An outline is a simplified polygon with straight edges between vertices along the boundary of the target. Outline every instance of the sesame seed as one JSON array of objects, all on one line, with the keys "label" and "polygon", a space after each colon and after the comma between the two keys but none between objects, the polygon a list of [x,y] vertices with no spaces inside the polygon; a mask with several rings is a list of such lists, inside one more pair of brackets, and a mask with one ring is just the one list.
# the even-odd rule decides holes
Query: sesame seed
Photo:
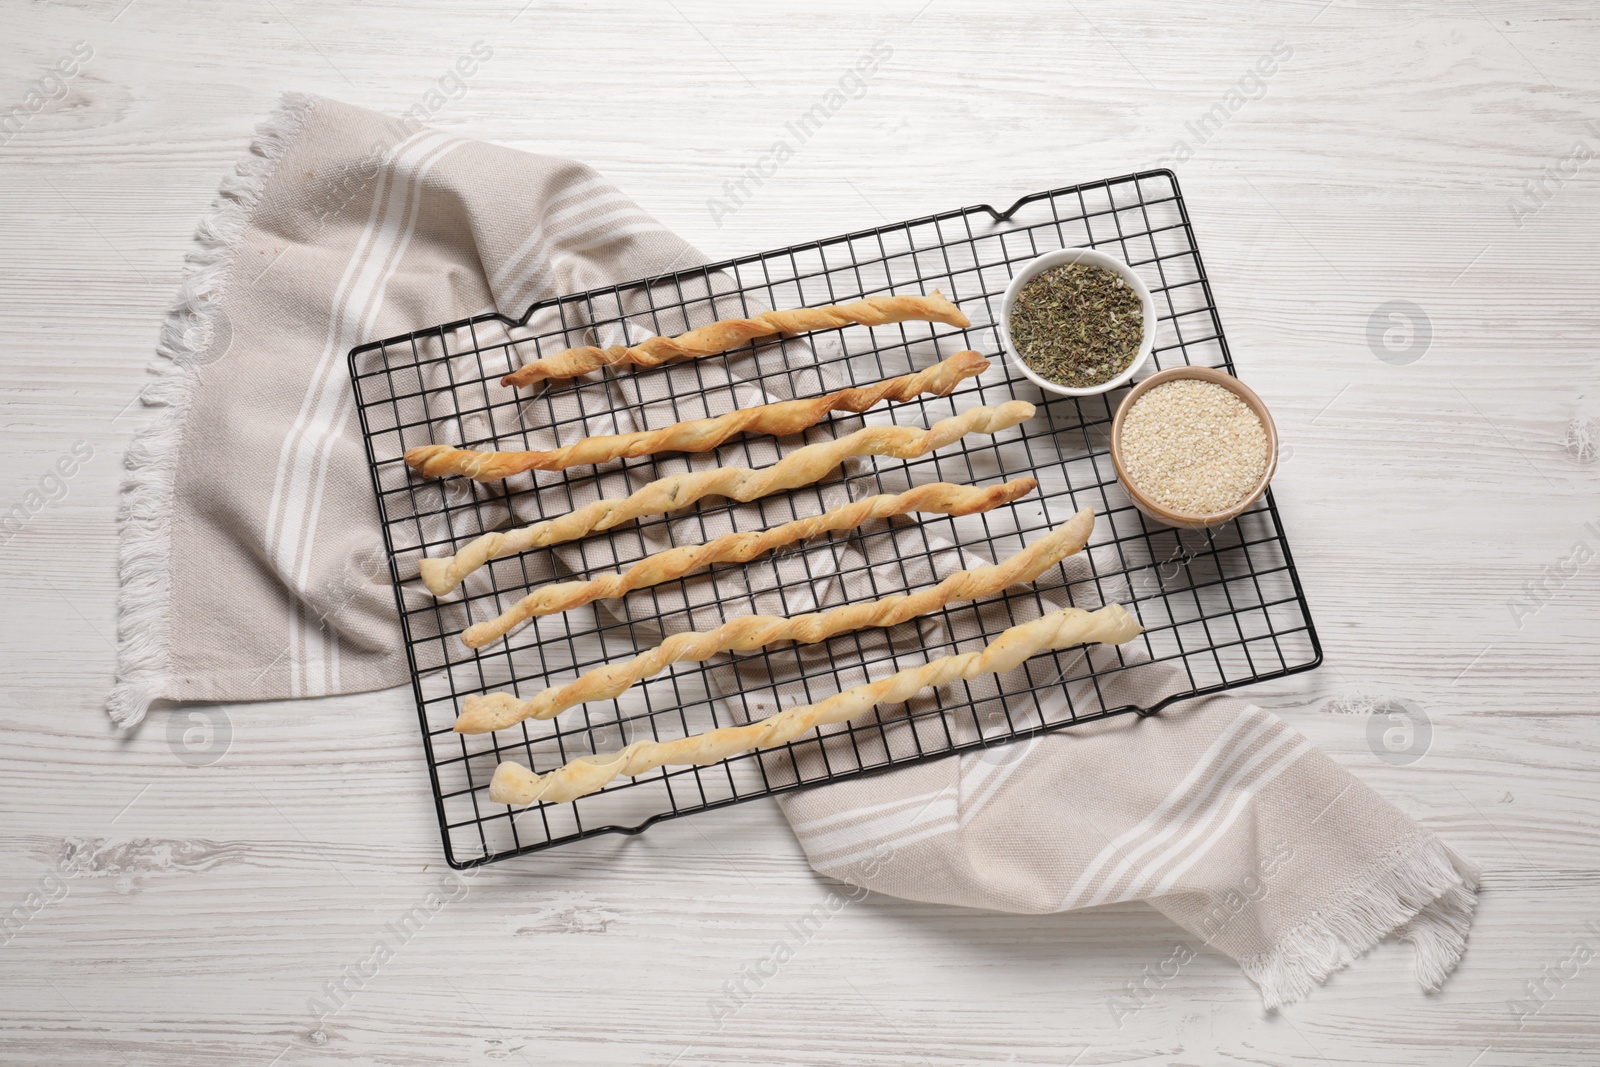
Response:
[{"label": "sesame seed", "polygon": [[1119,435],[1123,468],[1141,493],[1165,509],[1192,515],[1209,515],[1225,511],[1242,501],[1260,481],[1268,458],[1267,436],[1261,421],[1240,397],[1220,384],[1194,379],[1177,379],[1152,388],[1131,405]]}]

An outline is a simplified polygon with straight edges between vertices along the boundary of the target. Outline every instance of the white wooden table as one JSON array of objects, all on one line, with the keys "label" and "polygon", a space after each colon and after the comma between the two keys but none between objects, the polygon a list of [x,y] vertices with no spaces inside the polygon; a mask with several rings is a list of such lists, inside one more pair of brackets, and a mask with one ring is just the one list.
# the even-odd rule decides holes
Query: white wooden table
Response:
[{"label": "white wooden table", "polygon": [[[1,113],[82,40],[94,53],[75,78],[0,144],[0,511],[26,501],[62,455],[93,452],[0,548],[0,916],[42,888],[49,900],[0,947],[0,1062],[22,1064],[591,1064],[1575,1064],[1600,1062],[1600,959],[1568,973],[1575,940],[1600,944],[1600,731],[1595,718],[1600,638],[1600,355],[1596,239],[1600,234],[1600,12],[1579,2],[1123,4],[767,3],[730,13],[707,1],[470,4],[5,0]],[[1302,1003],[1270,1017],[1233,963],[1206,951],[1119,1028],[1106,1001],[1185,936],[1143,905],[1036,919],[871,898],[844,910],[720,1031],[705,1004],[832,886],[812,873],[768,801],[489,867],[369,978],[346,978],[346,1006],[320,1023],[307,1003],[367,956],[383,927],[425,900],[444,870],[408,691],[224,709],[233,735],[224,759],[203,768],[176,759],[163,716],[119,739],[99,708],[112,676],[119,457],[142,416],[134,401],[194,223],[280,89],[304,89],[400,114],[478,39],[495,55],[431,121],[459,132],[587,160],[708,254],[732,254],[1136,169],[1174,157],[1241,373],[1265,395],[1292,450],[1276,489],[1328,656],[1321,670],[1251,692],[1371,785],[1487,867],[1470,953],[1441,995],[1417,990],[1408,948],[1388,943]],[[714,220],[706,204],[878,39],[893,50],[869,85],[737,212]],[[1432,720],[1427,753],[1403,767],[1380,759],[1361,716],[1330,713],[1353,694],[1413,700]],[[1519,1028],[1506,1003],[1543,978],[1549,1004]],[[1245,77],[1278,41],[1292,52],[1259,87]]]}]

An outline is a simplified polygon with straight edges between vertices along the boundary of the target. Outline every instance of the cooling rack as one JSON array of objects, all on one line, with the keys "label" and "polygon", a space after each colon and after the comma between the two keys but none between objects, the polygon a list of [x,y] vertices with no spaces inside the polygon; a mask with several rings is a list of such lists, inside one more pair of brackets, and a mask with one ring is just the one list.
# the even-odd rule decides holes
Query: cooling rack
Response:
[{"label": "cooling rack", "polygon": [[[772,648],[740,657],[732,693],[726,663],[680,664],[617,698],[488,735],[456,735],[450,728],[466,695],[503,688],[524,696],[645,648],[683,625],[668,594],[616,616],[597,604],[541,619],[509,640],[473,651],[458,640],[465,625],[491,616],[543,577],[576,578],[622,569],[648,552],[641,539],[596,538],[499,561],[464,593],[436,601],[413,580],[420,556],[447,554],[481,531],[534,521],[592,497],[596,469],[585,467],[493,487],[418,479],[403,466],[402,453],[454,425],[467,447],[523,448],[534,430],[608,432],[620,414],[651,426],[704,415],[693,375],[631,369],[515,392],[497,383],[508,368],[573,345],[672,332],[719,317],[939,288],[973,320],[965,331],[919,323],[839,330],[693,362],[707,369],[755,365],[751,385],[772,396],[815,395],[820,381],[864,385],[969,348],[998,357],[998,304],[1016,266],[1055,247],[1100,247],[1134,266],[1151,288],[1160,321],[1151,372],[1183,363],[1234,369],[1176,177],[1164,169],[1031,194],[1002,211],[983,204],[540,302],[515,321],[492,313],[362,345],[349,354],[357,404],[379,506],[447,861],[459,869],[608,833],[636,833],[661,820],[965,751],[998,763],[1015,757],[1011,742],[1046,731],[1308,670],[1322,662],[1320,646],[1271,492],[1237,520],[1210,531],[1178,531],[1146,521],[1119,487],[1106,440],[1121,390],[1088,399],[1045,396],[1001,358],[950,396],[894,405],[893,422],[922,426],[970,406],[1023,398],[1039,406],[1036,417],[994,438],[974,436],[918,460],[868,460],[824,483],[742,505],[708,500],[686,513],[642,520],[641,535],[666,524],[678,542],[701,540],[719,522],[753,530],[821,511],[841,500],[938,480],[985,485],[1028,474],[1041,482],[1035,494],[979,517],[931,516],[792,547],[782,563],[714,567],[709,578],[798,600],[828,574],[872,598],[909,591],[950,563],[949,545],[997,561],[1088,504],[1099,516],[1092,547],[1035,583],[990,599],[988,611],[956,604],[929,618],[937,626],[838,636],[820,646]],[[1116,601],[1136,612],[1146,632],[1123,648],[1044,653],[987,690],[956,686],[956,698],[883,708],[833,732],[704,767],[662,768],[569,804],[514,809],[488,800],[487,783],[502,758],[546,771],[574,756],[763,717],[782,701],[819,700],[850,684],[979,646],[1005,626],[1069,603],[1089,607]],[[649,456],[622,464],[634,484],[693,466],[753,465],[750,439],[737,439],[705,457]],[[1131,700],[1118,681],[1151,668],[1168,672],[1158,700]],[[807,431],[805,442],[829,439],[862,421],[851,415]],[[872,565],[874,538],[893,538],[898,566]],[[471,427],[510,425],[526,431],[474,437]]]}]

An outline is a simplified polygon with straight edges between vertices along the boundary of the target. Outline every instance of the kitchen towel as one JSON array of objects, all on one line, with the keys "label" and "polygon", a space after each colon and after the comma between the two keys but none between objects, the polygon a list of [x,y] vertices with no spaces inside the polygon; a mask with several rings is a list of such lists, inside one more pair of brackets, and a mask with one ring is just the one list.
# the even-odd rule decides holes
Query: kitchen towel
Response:
[{"label": "kitchen towel", "polygon": [[1226,953],[1257,983],[1267,1008],[1293,1002],[1387,935],[1413,944],[1418,981],[1437,991],[1462,956],[1475,902],[1476,867],[1325,756],[1280,718],[1235,698],[1216,696],[1179,702],[1152,718],[1122,716],[893,772],[787,794],[778,799],[814,869],[852,884],[910,899],[1026,913],[1053,912],[1144,899],[1192,935],[1107,996],[1108,1011],[1118,1020],[1137,1011],[1204,948]]},{"label": "kitchen towel", "polygon": [[[540,299],[701,263],[703,258],[585,166],[441,133],[327,100],[291,94],[268,120],[200,230],[192,268],[162,334],[147,404],[162,410],[129,449],[122,518],[118,677],[107,708],[118,725],[138,723],[153,700],[252,700],[314,696],[402,685],[408,676],[345,357],[360,342],[496,309],[513,316]],[[1148,720],[1116,720],[782,797],[782,807],[817,870],[897,896],[1010,911],[1048,911],[1142,898],[1242,965],[1271,1005],[1292,1000],[1386,934],[1414,941],[1422,983],[1435,989],[1461,956],[1475,898],[1473,867],[1313,749],[1281,720],[1229,698],[1189,701]],[[771,610],[776,580],[794,586],[793,555],[729,576],[684,582],[672,625],[705,629],[731,610]],[[802,339],[700,364],[706,415],[783,396],[753,396],[747,382],[762,358],[817,360]],[[873,542],[884,555],[812,577],[810,603],[783,602],[787,614],[859,598],[860,589],[840,576],[894,565],[904,526]],[[690,516],[614,534],[629,554],[718,533]],[[675,412],[643,394],[603,427],[573,417],[566,434],[627,431],[672,422]],[[479,441],[512,429],[470,406],[441,414],[432,432],[441,441]],[[581,542],[520,561],[534,582],[590,567]],[[1126,675],[1141,702],[1173,683],[1160,663]],[[723,693],[747,692],[749,663],[726,662],[708,675]],[[917,582],[938,580],[946,566],[984,562],[945,542]],[[598,471],[585,491],[595,498],[634,485],[617,464]],[[783,454],[775,440],[740,442],[741,463],[759,467]],[[522,518],[458,479],[433,491],[482,494],[492,522]],[[1071,601],[1077,561],[1044,590],[1052,605]],[[972,634],[934,634],[925,621],[911,625],[917,640],[971,647]],[[648,375],[596,375],[606,389],[650,389]],[[814,494],[817,509],[843,501],[844,483],[832,482]],[[792,381],[799,396],[832,384],[822,373]],[[799,699],[783,678],[767,677],[778,705]],[[711,291],[684,327],[720,314]],[[627,597],[602,609],[622,621],[640,611]],[[992,680],[972,690],[981,710],[1002,692]],[[537,421],[558,426],[576,411],[550,409]],[[429,535],[462,541],[478,529],[446,529]],[[526,648],[542,634],[537,622],[517,635]],[[597,343],[635,338],[626,325]],[[907,349],[931,351],[932,329]],[[824,428],[830,436],[859,423],[843,419]],[[867,633],[864,648],[897,636]]]}]

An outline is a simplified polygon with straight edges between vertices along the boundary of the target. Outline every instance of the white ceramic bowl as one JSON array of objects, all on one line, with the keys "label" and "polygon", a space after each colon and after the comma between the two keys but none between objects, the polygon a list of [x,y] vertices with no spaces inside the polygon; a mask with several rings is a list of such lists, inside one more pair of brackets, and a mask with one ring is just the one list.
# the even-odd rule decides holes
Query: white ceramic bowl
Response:
[{"label": "white ceramic bowl", "polygon": [[[1155,341],[1156,315],[1153,299],[1145,283],[1133,269],[1121,260],[1102,252],[1087,248],[1068,248],[1043,254],[1023,265],[1013,277],[1001,299],[999,331],[1006,354],[1027,377],[1046,392],[1066,396],[1089,396],[1107,392],[1127,383],[1149,358]],[[1021,288],[1046,269],[1073,263],[1083,263],[1104,268],[1119,274],[1140,300],[1143,330],[1139,350],[1128,367],[1114,378],[1095,386],[1077,388],[1064,386],[1046,380],[1030,368],[1010,335],[1009,326],[1013,304]]]}]

